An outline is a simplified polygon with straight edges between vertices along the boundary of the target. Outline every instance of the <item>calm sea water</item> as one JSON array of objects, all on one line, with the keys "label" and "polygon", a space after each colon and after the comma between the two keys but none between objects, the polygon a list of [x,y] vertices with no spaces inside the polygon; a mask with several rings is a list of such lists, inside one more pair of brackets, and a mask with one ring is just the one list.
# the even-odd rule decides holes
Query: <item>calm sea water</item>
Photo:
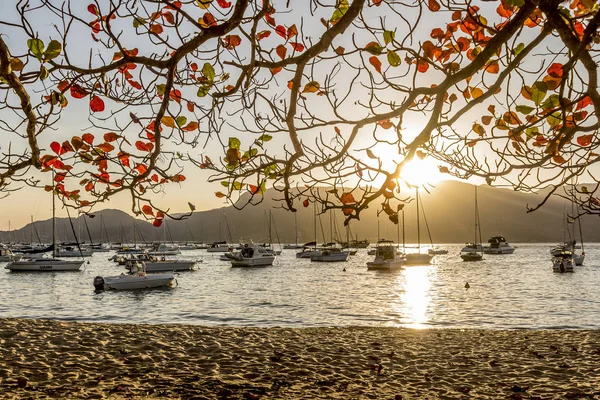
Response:
[{"label": "calm sea water", "polygon": [[[123,323],[177,323],[209,325],[295,326],[395,326],[425,328],[600,328],[600,244],[587,245],[585,266],[577,267],[574,274],[552,273],[549,252],[550,244],[520,244],[513,255],[495,256],[487,255],[483,262],[465,263],[458,257],[460,245],[441,246],[449,250],[449,255],[435,256],[433,265],[410,267],[391,273],[367,271],[365,262],[372,258],[364,249],[345,263],[311,263],[309,259],[295,259],[295,250],[285,250],[272,267],[248,269],[230,267],[228,263],[217,260],[219,255],[201,250],[182,252],[179,258],[203,260],[196,271],[182,273],[178,278],[178,286],[171,289],[94,293],[92,281],[96,275],[119,275],[124,269],[107,260],[113,253],[97,253],[90,257],[84,271],[71,273],[12,273],[0,266],[0,316]],[[468,281],[471,289],[463,288]]]}]

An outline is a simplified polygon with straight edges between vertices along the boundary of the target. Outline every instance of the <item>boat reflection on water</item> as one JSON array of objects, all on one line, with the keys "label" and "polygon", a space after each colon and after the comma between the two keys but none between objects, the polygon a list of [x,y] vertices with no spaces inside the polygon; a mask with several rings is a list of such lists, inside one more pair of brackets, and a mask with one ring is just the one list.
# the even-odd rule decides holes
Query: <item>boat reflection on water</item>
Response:
[{"label": "boat reflection on water", "polygon": [[397,289],[395,295],[397,298],[391,305],[393,313],[397,314],[398,325],[407,328],[422,329],[427,327],[432,314],[431,305],[431,298],[430,291],[432,278],[435,279],[436,267],[430,266],[417,266],[403,269],[397,278]]}]

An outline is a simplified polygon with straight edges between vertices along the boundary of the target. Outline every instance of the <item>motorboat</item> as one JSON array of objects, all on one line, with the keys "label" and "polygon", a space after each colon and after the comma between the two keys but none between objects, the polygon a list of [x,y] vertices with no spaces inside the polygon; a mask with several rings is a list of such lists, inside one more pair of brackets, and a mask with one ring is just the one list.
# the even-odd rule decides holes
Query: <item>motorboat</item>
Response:
[{"label": "motorboat", "polygon": [[493,236],[488,239],[489,245],[484,247],[484,254],[512,254],[515,250],[515,248],[509,244],[507,242],[505,238],[500,236]]},{"label": "motorboat", "polygon": [[308,242],[301,246],[302,250],[296,253],[296,258],[310,258],[313,253],[315,254],[319,252],[319,250],[317,250],[317,243],[315,242]]},{"label": "motorboat", "polygon": [[154,274],[146,274],[145,268],[143,264],[139,270],[136,269],[133,274],[123,274],[116,276],[110,276],[106,277],[96,276],[93,281],[96,291],[111,290],[134,290],[167,287],[171,286],[176,276],[172,273]]},{"label": "motorboat", "polygon": [[572,251],[565,250],[559,254],[554,255],[552,258],[552,266],[553,272],[563,273],[570,272],[574,272],[574,267],[575,263]]},{"label": "motorboat", "polygon": [[335,248],[328,248],[310,256],[310,260],[316,262],[338,262],[347,261],[350,252]]},{"label": "motorboat", "polygon": [[239,251],[225,254],[231,262],[232,267],[245,267],[268,266],[272,265],[275,259],[275,255],[273,252],[269,251],[262,246],[253,244],[247,244]]},{"label": "motorboat", "polygon": [[552,256],[559,256],[566,251],[570,252],[572,255],[574,263],[577,267],[583,265],[585,258],[585,252],[581,252],[579,255],[576,251],[577,247],[575,240],[571,240],[563,243],[552,248],[550,252]]},{"label": "motorboat", "polygon": [[26,258],[8,263],[5,268],[14,272],[26,271],[35,272],[42,272],[46,271],[50,272],[61,271],[79,271],[85,261],[81,260],[64,260],[53,258],[45,258]]},{"label": "motorboat", "polygon": [[[146,272],[152,272],[175,271],[186,271],[193,270],[195,265],[197,262],[193,260],[173,260],[159,259],[152,257],[149,260],[145,261],[144,260]],[[131,271],[135,264],[140,262],[138,261],[128,261],[125,265],[126,268]]]},{"label": "motorboat", "polygon": [[483,253],[484,249],[484,246],[481,244],[470,243],[466,243],[464,247],[461,250],[461,252],[467,253],[468,252],[478,252]]},{"label": "motorboat", "polygon": [[378,245],[376,248],[375,258],[373,261],[367,262],[367,270],[382,270],[386,271],[393,270],[401,268],[406,260],[405,255],[399,251],[396,245],[390,244],[386,244],[382,245]]}]

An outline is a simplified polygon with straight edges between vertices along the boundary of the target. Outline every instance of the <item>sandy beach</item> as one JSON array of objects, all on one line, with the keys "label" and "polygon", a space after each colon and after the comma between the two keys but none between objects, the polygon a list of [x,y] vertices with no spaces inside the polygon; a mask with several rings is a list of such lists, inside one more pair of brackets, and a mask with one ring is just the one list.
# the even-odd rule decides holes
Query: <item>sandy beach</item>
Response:
[{"label": "sandy beach", "polygon": [[152,398],[211,399],[223,398],[240,399],[313,399],[511,398],[515,399],[600,398],[600,331],[545,331],[419,330],[388,328],[256,328],[79,323],[44,320],[0,319],[0,398],[12,399],[33,398],[137,399]]}]

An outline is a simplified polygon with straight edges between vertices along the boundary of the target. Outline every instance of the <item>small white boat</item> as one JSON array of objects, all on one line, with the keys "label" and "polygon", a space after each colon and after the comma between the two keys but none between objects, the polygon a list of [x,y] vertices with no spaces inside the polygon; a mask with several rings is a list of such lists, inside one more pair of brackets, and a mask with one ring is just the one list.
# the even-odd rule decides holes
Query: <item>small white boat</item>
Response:
[{"label": "small white boat", "polygon": [[106,290],[132,290],[158,288],[171,286],[175,277],[173,273],[161,274],[146,274],[141,272],[136,274],[128,275],[124,274],[116,276],[103,277],[99,276],[95,277],[93,283],[97,291]]},{"label": "small white boat", "polygon": [[[193,270],[196,263],[196,261],[190,260],[156,260],[152,260],[144,261],[145,265],[146,272],[154,272],[177,271],[186,271]],[[134,267],[135,263],[131,261],[126,264],[126,268],[131,271]]]},{"label": "small white boat", "polygon": [[167,245],[162,243],[157,243],[159,244],[154,244],[150,250],[148,250],[148,254],[152,256],[159,256],[176,255],[180,254],[180,251],[178,247],[170,246]]},{"label": "small white boat", "polygon": [[339,249],[335,248],[326,249],[321,251],[317,254],[310,255],[310,260],[314,262],[340,262],[347,261],[349,255],[349,251],[343,251]]},{"label": "small white boat", "polygon": [[231,261],[232,267],[247,267],[268,266],[272,265],[275,259],[275,255],[273,252],[269,251],[262,246],[252,244],[250,245],[246,245],[239,251],[225,254],[229,259]]},{"label": "small white boat", "polygon": [[585,253],[578,254],[575,250],[577,247],[575,240],[571,240],[563,243],[552,248],[550,252],[553,257],[559,256],[565,252],[570,252],[572,255],[574,263],[577,267],[583,265],[585,258]]},{"label": "small white boat", "polygon": [[386,244],[388,245],[378,245],[376,249],[375,258],[373,261],[367,262],[367,270],[381,270],[388,271],[397,269],[401,268],[406,260],[405,255],[399,251],[396,245]]},{"label": "small white boat", "polygon": [[22,259],[8,263],[5,268],[15,272],[22,271],[47,271],[51,272],[58,271],[79,271],[84,262],[83,260],[79,261],[64,260],[52,258],[37,258],[35,259]]},{"label": "small white boat", "polygon": [[430,264],[433,257],[432,255],[423,253],[407,253],[406,256],[406,260],[404,264],[405,265],[425,265]]},{"label": "small white boat", "polygon": [[507,242],[505,238],[500,236],[495,236],[488,239],[489,246],[484,246],[484,254],[512,254],[515,250],[515,248],[509,244]]},{"label": "small white boat", "polygon": [[565,250],[565,251],[552,257],[552,264],[553,272],[563,273],[570,272],[574,272],[574,267],[575,263],[573,253],[569,251]]},{"label": "small white boat", "polygon": [[59,246],[56,251],[56,257],[86,257],[90,256],[94,253],[90,248],[73,246]]},{"label": "small white boat", "polygon": [[212,244],[206,249],[207,251],[208,252],[226,252],[230,251],[230,247],[224,242],[216,242]]}]

